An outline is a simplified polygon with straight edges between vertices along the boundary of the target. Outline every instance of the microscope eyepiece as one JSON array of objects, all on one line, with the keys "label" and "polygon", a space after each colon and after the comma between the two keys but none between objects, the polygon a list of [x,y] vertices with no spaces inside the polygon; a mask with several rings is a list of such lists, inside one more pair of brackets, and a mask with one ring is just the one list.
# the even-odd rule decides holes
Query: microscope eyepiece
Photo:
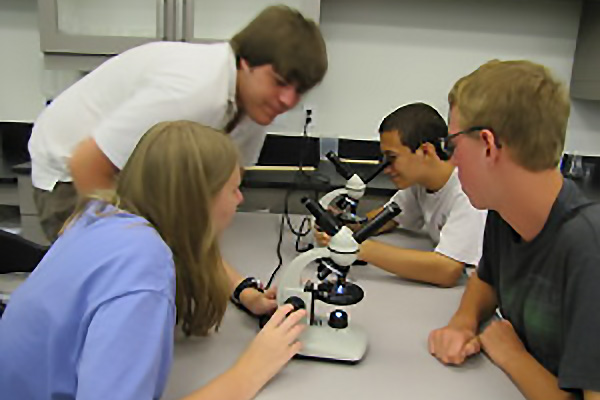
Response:
[{"label": "microscope eyepiece", "polygon": [[334,236],[340,229],[340,225],[333,216],[326,211],[319,203],[305,196],[301,201],[305,206],[311,213],[315,218],[317,225],[326,233],[330,236]]},{"label": "microscope eyepiece", "polygon": [[357,243],[361,243],[395,217],[400,214],[401,210],[399,206],[393,202],[385,206],[383,210],[378,214],[370,221],[366,224],[359,230],[355,232],[353,236]]},{"label": "microscope eyepiece", "polygon": [[335,152],[331,151],[326,154],[326,156],[329,160],[334,166],[336,170],[343,178],[347,180],[351,178],[354,174],[349,168],[348,166],[342,163],[342,162],[336,154]]}]

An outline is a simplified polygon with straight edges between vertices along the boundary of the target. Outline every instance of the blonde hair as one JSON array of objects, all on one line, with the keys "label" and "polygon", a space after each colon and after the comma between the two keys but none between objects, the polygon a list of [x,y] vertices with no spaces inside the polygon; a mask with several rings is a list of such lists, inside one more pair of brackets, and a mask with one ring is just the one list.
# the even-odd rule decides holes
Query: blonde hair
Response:
[{"label": "blonde hair", "polygon": [[555,79],[547,67],[528,61],[506,61],[492,60],[457,81],[447,97],[451,108],[455,107],[459,110],[460,126],[465,129],[477,126],[487,127],[492,130],[501,144],[507,146],[514,161],[528,170],[537,171],[555,168],[560,161],[565,141],[567,124],[570,112],[570,103],[568,93],[564,84]]},{"label": "blonde hair", "polygon": [[81,215],[91,200],[96,199],[145,218],[156,230],[173,252],[176,274],[176,299],[177,317],[186,335],[205,335],[213,328],[218,329],[226,309],[229,293],[228,279],[224,268],[211,215],[213,200],[228,180],[238,164],[238,152],[232,141],[223,133],[190,121],[161,122],[150,129],[139,142],[117,180],[116,191],[104,191],[82,200],[65,226]]}]

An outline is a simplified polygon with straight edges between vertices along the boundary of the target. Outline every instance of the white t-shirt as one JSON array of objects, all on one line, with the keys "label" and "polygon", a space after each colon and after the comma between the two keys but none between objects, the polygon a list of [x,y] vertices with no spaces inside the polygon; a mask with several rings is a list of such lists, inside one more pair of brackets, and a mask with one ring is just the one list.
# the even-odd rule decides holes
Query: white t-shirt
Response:
[{"label": "white t-shirt", "polygon": [[[122,169],[143,134],[157,122],[177,120],[192,120],[222,130],[236,113],[235,93],[236,89],[236,74],[235,57],[229,43],[201,44],[170,42],[157,42],[143,45],[127,51],[109,60],[70,87],[53,101],[41,114],[35,122],[28,148],[32,158],[32,178],[34,187],[51,191],[56,183],[72,181],[68,162],[76,146],[84,139],[91,136],[115,166]],[[240,149],[243,165],[254,165],[258,159],[265,136],[265,129],[245,115],[230,135]]]},{"label": "white t-shirt", "polygon": [[396,202],[402,210],[401,214],[394,219],[400,227],[412,230],[425,230],[436,244],[435,251],[455,260],[466,264],[477,265],[481,256],[483,237],[487,212],[475,209],[469,201],[461,186],[456,168],[447,182],[439,191],[432,193],[428,192],[424,187],[417,185],[397,192],[390,200]]}]

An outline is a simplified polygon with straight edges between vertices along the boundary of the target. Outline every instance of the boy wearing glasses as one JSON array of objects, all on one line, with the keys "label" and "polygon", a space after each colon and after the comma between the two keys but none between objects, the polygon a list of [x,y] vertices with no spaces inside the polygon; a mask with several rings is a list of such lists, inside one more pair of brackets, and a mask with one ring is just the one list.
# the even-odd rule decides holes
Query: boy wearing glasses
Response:
[{"label": "boy wearing glasses", "polygon": [[[474,207],[490,209],[486,224],[482,258],[476,274],[470,279],[458,309],[446,327],[433,331],[429,338],[429,351],[445,364],[462,364],[466,358],[482,350],[512,379],[527,399],[600,399],[600,347],[596,344],[600,333],[600,252],[600,208],[585,198],[572,181],[564,180],[557,167],[563,150],[570,107],[568,91],[544,66],[526,61],[491,61],[457,82],[448,97],[451,109],[450,132],[457,132],[452,139],[455,150],[451,160],[458,167],[460,182]],[[505,319],[493,321],[480,333],[478,325],[493,314],[497,306]]]},{"label": "boy wearing glasses", "polygon": [[[476,265],[481,255],[481,246],[486,213],[473,208],[462,190],[454,166],[448,162],[448,157],[443,150],[444,141],[449,131],[444,120],[434,108],[422,103],[414,103],[399,108],[385,118],[379,126],[381,151],[390,164],[385,171],[399,190],[390,201],[396,202],[402,210],[402,214],[382,228],[382,232],[398,227],[414,230],[425,230],[437,247],[432,251],[413,250],[390,245],[373,240],[367,240],[361,245],[359,259],[406,279],[430,283],[444,287],[454,286],[462,275],[465,265]],[[324,232],[315,232],[316,240],[324,246],[330,240]],[[367,215],[374,216],[380,210],[374,210]]]}]

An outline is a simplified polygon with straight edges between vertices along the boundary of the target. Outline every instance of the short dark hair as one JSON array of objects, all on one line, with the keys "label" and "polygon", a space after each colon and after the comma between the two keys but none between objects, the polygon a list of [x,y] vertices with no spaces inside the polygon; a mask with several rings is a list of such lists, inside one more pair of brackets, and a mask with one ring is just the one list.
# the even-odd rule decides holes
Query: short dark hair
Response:
[{"label": "short dark hair", "polygon": [[250,66],[255,67],[271,64],[276,72],[288,82],[297,85],[298,93],[304,93],[321,82],[328,68],[328,62],[325,42],[318,26],[313,20],[305,18],[299,11],[286,6],[280,5],[268,7],[244,28],[230,39],[230,44],[234,51],[239,68],[240,58],[246,60]]},{"label": "short dark hair", "polygon": [[442,117],[434,108],[427,104],[418,102],[410,104],[400,107],[383,119],[379,128],[379,133],[397,131],[400,136],[401,142],[414,153],[423,143],[431,143],[436,148],[436,153],[441,160],[448,160],[447,154],[442,150],[440,140],[448,135],[448,128],[446,122]]}]

